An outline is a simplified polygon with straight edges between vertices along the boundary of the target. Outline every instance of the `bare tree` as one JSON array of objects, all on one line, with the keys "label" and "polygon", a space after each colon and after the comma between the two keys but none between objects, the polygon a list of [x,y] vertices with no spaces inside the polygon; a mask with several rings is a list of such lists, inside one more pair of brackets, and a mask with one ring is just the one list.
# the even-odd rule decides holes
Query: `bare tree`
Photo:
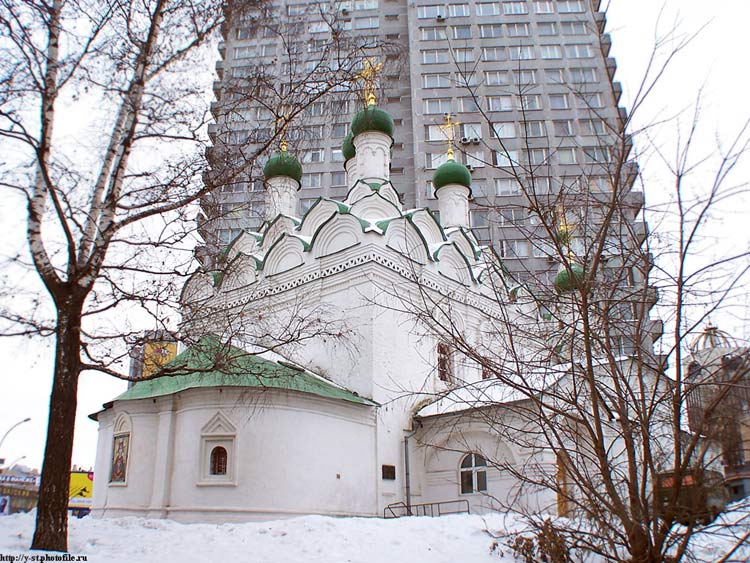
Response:
[{"label": "bare tree", "polygon": [[[66,551],[68,486],[79,375],[89,369],[129,380],[120,367],[127,355],[122,339],[135,343],[145,320],[173,333],[179,307],[179,285],[191,266],[196,241],[192,219],[201,206],[202,222],[219,218],[223,210],[212,205],[213,192],[242,179],[262,154],[303,118],[306,108],[326,94],[345,88],[367,52],[336,32],[301,74],[295,67],[299,45],[291,41],[290,27],[262,2],[248,6],[189,0],[150,0],[146,2],[3,0],[0,4],[2,67],[0,78],[0,134],[14,159],[4,163],[2,185],[7,197],[21,197],[27,208],[26,233],[31,261],[21,254],[4,265],[8,280],[3,292],[17,296],[2,309],[3,335],[41,335],[55,338],[54,376],[33,548]],[[218,129],[211,132],[214,144],[206,161],[209,113],[203,72],[220,29],[226,33],[234,17],[271,32],[279,45],[279,57],[269,65],[252,65],[234,81],[235,91],[222,92],[246,104],[250,98],[266,111],[262,118],[248,119],[248,127],[265,134],[253,139],[230,139],[221,129],[233,107],[226,100],[214,107]],[[285,325],[267,326],[267,333],[252,336],[270,347],[319,334],[338,334],[339,330],[326,323],[320,312],[298,304]],[[26,268],[36,273],[42,284],[29,289],[14,286],[11,279]],[[83,116],[71,125],[66,118],[73,111]],[[176,374],[180,370],[164,370],[162,375]]]},{"label": "bare tree", "polygon": [[[471,447],[470,433],[478,422],[521,456],[499,457],[496,450],[478,452],[492,468],[514,477],[519,486],[511,494],[493,499],[496,507],[524,512],[538,543],[516,545],[519,554],[531,561],[557,556],[556,561],[571,561],[574,553],[597,554],[605,560],[660,563],[688,558],[699,523],[711,520],[726,498],[717,475],[718,459],[712,438],[727,428],[715,421],[730,405],[730,396],[746,396],[749,378],[747,348],[737,347],[732,371],[721,365],[706,366],[701,377],[687,375],[687,346],[707,319],[728,304],[733,292],[745,281],[750,257],[747,248],[734,249],[713,260],[701,254],[701,239],[712,213],[740,191],[731,176],[748,149],[748,125],[715,158],[716,166],[692,153],[697,133],[697,111],[686,136],[678,140],[675,158],[666,157],[650,141],[651,127],[631,132],[632,114],[602,115],[586,90],[586,77],[571,76],[565,82],[569,96],[587,116],[578,123],[588,127],[586,145],[571,131],[559,130],[557,140],[532,128],[545,126],[532,118],[533,87],[519,80],[514,99],[521,118],[520,149],[505,141],[492,99],[483,99],[474,86],[466,86],[494,135],[483,145],[493,157],[482,163],[512,187],[516,198],[506,205],[501,198],[477,201],[532,251],[516,252],[501,238],[499,250],[485,252],[487,273],[473,290],[492,300],[481,307],[466,299],[467,289],[457,285],[453,291],[436,291],[414,271],[412,291],[387,291],[400,297],[399,309],[413,314],[427,335],[453,351],[452,365],[468,365],[467,378],[437,397],[443,414],[422,417],[419,440],[426,447],[444,447],[446,434],[463,447]],[[634,143],[668,163],[674,183],[673,206],[643,210],[642,195],[634,190],[641,176],[631,155]],[[632,104],[638,110],[672,59],[691,40],[673,35],[658,44],[647,74]],[[582,519],[552,524],[541,508],[518,503],[531,490],[553,492],[545,509]],[[657,244],[648,237],[646,215],[670,235]],[[700,392],[702,416],[686,422],[686,404]],[[709,188],[691,194],[690,179],[700,171]],[[661,321],[649,318],[659,295]],[[668,335],[655,350],[666,320]],[[459,309],[472,321],[455,322]],[[669,43],[672,49],[662,58],[660,48]]]}]

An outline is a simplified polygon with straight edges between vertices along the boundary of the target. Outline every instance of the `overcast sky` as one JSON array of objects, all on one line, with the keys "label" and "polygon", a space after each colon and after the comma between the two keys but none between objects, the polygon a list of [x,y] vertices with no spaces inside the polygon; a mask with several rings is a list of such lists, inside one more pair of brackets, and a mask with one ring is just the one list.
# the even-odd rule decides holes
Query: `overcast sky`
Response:
[{"label": "overcast sky", "polygon": [[[708,153],[722,140],[730,139],[750,114],[748,72],[747,22],[750,18],[750,7],[745,0],[719,0],[710,4],[703,0],[670,0],[661,16],[660,28],[664,33],[676,23],[684,34],[703,30],[674,64],[636,121],[640,125],[687,110],[695,101],[697,91],[703,87],[701,150]],[[0,340],[0,356],[2,363],[0,381],[0,438],[13,424],[29,416],[33,420],[14,429],[2,445],[0,456],[10,463],[23,455],[26,466],[40,467],[43,454],[53,351],[52,346],[21,339]],[[617,60],[618,68],[616,78],[624,85],[623,104],[627,107],[644,71],[654,40],[662,4],[659,0],[614,0],[608,9],[608,30],[613,38],[612,54]],[[96,442],[96,424],[86,417],[126,388],[124,383],[98,374],[85,374],[81,377],[73,463],[88,468],[94,465]],[[732,211],[718,219],[722,227],[716,231],[716,248],[720,250],[739,246],[747,247],[750,236],[747,221],[749,208],[735,204]],[[668,178],[659,176],[659,167],[655,165],[652,172],[642,163],[650,183],[646,191],[647,203],[660,201],[669,185]],[[6,198],[0,200],[0,221],[6,225],[19,217],[18,209],[9,209]],[[725,327],[743,337],[749,336],[741,321],[729,319]],[[660,136],[665,147],[669,147],[669,133],[663,131]]]}]

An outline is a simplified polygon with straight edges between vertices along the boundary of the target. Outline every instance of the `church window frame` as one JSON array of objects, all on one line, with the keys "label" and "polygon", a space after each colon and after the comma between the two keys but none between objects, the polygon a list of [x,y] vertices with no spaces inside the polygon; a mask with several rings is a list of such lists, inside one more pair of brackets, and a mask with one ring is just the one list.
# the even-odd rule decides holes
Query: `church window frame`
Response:
[{"label": "church window frame", "polygon": [[446,342],[438,342],[436,349],[437,355],[437,375],[439,380],[447,383],[451,383],[455,380],[453,351],[452,347]]},{"label": "church window frame", "polygon": [[470,452],[463,456],[459,465],[459,491],[461,495],[465,495],[486,493],[488,480],[487,477],[488,464],[486,458],[478,453]]},{"label": "church window frame", "polygon": [[237,461],[238,457],[236,427],[222,412],[216,412],[201,430],[201,440],[199,460],[198,486],[237,486]]},{"label": "church window frame", "polygon": [[213,447],[210,454],[210,461],[209,474],[213,476],[226,475],[228,467],[228,452],[224,446],[219,445]]},{"label": "church window frame", "polygon": [[114,425],[113,430],[112,446],[109,481],[109,486],[127,486],[128,467],[130,459],[130,452],[132,444],[132,426],[129,416],[123,413],[118,416]]}]

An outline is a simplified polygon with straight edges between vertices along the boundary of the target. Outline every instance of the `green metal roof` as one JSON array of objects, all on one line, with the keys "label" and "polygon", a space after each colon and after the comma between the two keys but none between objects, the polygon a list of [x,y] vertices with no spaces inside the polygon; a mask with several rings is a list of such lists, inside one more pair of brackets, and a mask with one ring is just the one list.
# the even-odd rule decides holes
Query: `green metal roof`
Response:
[{"label": "green metal roof", "polygon": [[195,388],[218,387],[252,387],[291,390],[331,399],[337,399],[372,406],[377,404],[350,391],[327,382],[321,378],[303,369],[282,361],[276,362],[244,351],[228,344],[222,344],[216,336],[206,336],[197,343],[181,353],[165,366],[164,371],[175,373],[139,382],[115,399],[119,401],[150,398],[168,395]]}]

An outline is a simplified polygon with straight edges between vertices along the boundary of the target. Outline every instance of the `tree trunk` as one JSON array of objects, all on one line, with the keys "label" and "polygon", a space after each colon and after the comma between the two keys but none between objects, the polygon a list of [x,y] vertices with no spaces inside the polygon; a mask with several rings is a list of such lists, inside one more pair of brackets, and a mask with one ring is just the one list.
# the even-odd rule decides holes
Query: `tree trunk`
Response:
[{"label": "tree trunk", "polygon": [[65,309],[58,309],[56,330],[57,334],[54,373],[50,404],[47,436],[42,471],[35,531],[31,549],[67,552],[67,543],[69,484],[76,412],[77,408],[77,388],[80,369],[81,307],[77,304],[67,303]]}]

